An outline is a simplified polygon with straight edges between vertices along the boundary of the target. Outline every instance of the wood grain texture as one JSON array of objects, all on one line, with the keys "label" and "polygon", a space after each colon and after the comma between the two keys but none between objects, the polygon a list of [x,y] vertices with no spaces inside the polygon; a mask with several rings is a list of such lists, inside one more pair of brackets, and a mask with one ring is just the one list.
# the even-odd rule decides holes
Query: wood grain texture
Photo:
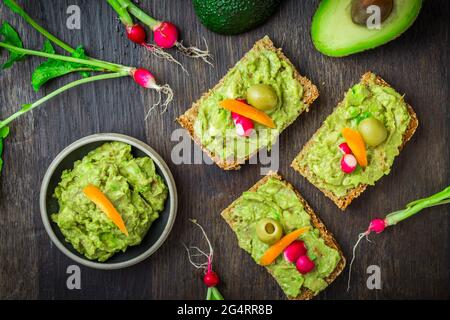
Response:
[{"label": "wood grain texture", "polygon": [[[216,251],[216,268],[222,279],[221,291],[227,299],[284,299],[284,295],[273,279],[244,252],[238,248],[235,237],[219,213],[260,178],[260,165],[244,165],[239,172],[224,172],[213,165],[174,165],[170,159],[171,151],[176,142],[170,140],[171,133],[180,127],[173,121],[205,91],[216,83],[231,66],[259,39],[268,34],[305,76],[318,86],[321,94],[313,106],[282,134],[280,142],[280,173],[297,188],[336,237],[348,259],[357,234],[366,227],[370,219],[402,207],[409,201],[439,191],[450,182],[448,87],[448,1],[425,1],[423,11],[411,29],[395,41],[374,50],[340,59],[325,57],[314,49],[309,36],[310,20],[319,1],[285,0],[272,19],[262,27],[239,36],[222,36],[211,33],[197,21],[189,0],[141,1],[141,6],[161,19],[172,21],[183,29],[182,37],[189,43],[200,44],[205,37],[215,58],[215,69],[173,53],[187,66],[190,76],[183,74],[177,66],[159,60],[126,41],[111,9],[102,1],[74,0],[20,1],[29,13],[51,31],[73,45],[83,43],[92,56],[129,65],[144,66],[152,70],[162,83],[169,83],[177,94],[168,112],[162,115],[155,113],[148,121],[144,121],[145,110],[155,99],[155,92],[138,88],[127,78],[86,85],[63,94],[12,125],[11,135],[6,142],[4,174],[0,182],[0,299],[121,299],[203,299],[206,291],[198,273],[189,265],[181,241],[202,246],[202,237],[187,219],[195,216],[208,232]],[[142,263],[124,270],[105,272],[82,267],[82,290],[69,291],[66,287],[66,268],[73,263],[52,245],[41,222],[38,204],[40,182],[51,160],[68,144],[84,136],[100,132],[124,133],[145,141],[159,152],[167,162],[177,182],[179,193],[179,212],[173,231],[166,242],[157,253]],[[390,175],[380,180],[376,187],[371,187],[343,213],[314,187],[289,167],[293,158],[343,96],[344,92],[367,70],[377,73],[403,94],[418,114],[420,126],[412,140],[397,159]],[[317,299],[372,299],[449,298],[448,207],[432,208],[375,238],[376,245],[363,243],[354,266],[352,291],[346,292],[346,271]],[[31,72],[40,60],[32,58],[0,74],[0,119],[10,114],[22,104],[35,100],[69,79],[53,81],[37,94],[29,84]],[[27,47],[40,48],[43,38],[1,4],[0,21],[8,20],[19,30]],[[82,12],[82,30],[68,30],[65,26],[67,6],[78,4]],[[373,264],[381,266],[382,290],[368,290],[366,268]]]}]

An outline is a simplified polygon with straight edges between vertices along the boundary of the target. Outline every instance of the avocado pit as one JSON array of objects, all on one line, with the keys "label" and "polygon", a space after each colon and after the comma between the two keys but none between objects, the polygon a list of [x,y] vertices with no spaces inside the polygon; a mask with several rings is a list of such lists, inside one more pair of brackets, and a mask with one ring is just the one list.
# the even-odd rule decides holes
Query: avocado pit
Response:
[{"label": "avocado pit", "polygon": [[367,8],[373,5],[380,7],[380,19],[383,23],[390,15],[393,9],[394,0],[352,0],[351,16],[352,20],[355,24],[362,25],[366,25],[368,19],[371,15],[367,12]]}]

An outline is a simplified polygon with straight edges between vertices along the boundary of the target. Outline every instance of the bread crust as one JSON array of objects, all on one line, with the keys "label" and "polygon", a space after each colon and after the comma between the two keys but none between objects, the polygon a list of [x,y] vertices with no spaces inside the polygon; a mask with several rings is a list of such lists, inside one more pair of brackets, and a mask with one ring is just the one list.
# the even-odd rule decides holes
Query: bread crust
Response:
[{"label": "bread crust", "polygon": [[[199,108],[202,102],[210,96],[218,88],[223,84],[226,74],[214,88],[205,93],[182,115],[176,119],[181,126],[186,129],[191,137],[212,160],[221,168],[225,170],[235,170],[240,169],[240,165],[246,161],[256,153],[256,152],[247,156],[243,159],[239,159],[228,161],[214,154],[203,145],[200,138],[195,135],[194,124],[197,117]],[[285,56],[281,49],[277,49],[267,35],[265,37],[255,43],[252,50],[270,50],[277,53],[278,57],[287,63],[293,68],[295,77],[303,87],[303,97],[302,101],[306,106],[305,112],[308,112],[310,106],[319,95],[317,87],[308,79],[300,75],[289,59]],[[247,58],[247,54],[240,60],[244,62]],[[290,123],[286,127],[290,125],[295,119]]]},{"label": "bread crust", "polygon": [[[330,285],[344,269],[346,264],[346,260],[340,247],[339,246],[332,233],[330,232],[297,190],[289,183],[283,179],[280,175],[275,172],[269,172],[265,177],[260,180],[247,191],[253,192],[257,191],[260,186],[266,183],[268,179],[273,178],[280,180],[288,187],[293,190],[304,207],[306,212],[310,215],[313,227],[319,230],[320,236],[324,241],[326,245],[337,250],[341,258],[333,271],[325,280]],[[232,204],[222,211],[221,215],[234,232],[234,225],[231,216],[231,212],[235,206],[237,199]],[[302,287],[300,294],[296,297],[287,297],[291,300],[310,300],[315,296],[314,292],[304,287]],[[268,272],[273,276],[273,275],[269,268],[265,267]]]},{"label": "bread crust", "polygon": [[[341,210],[345,210],[350,203],[367,189],[368,184],[361,184],[356,187],[348,191],[346,195],[338,197],[329,191],[315,186],[336,204]],[[310,171],[308,167],[302,167],[298,165],[297,159],[303,156],[308,149],[312,147],[314,138],[319,130],[318,129],[311,139],[307,142],[299,153],[292,162],[291,167],[302,175],[314,185],[312,178],[315,175]],[[404,134],[401,146],[399,148],[400,152],[414,134],[419,124],[417,116],[412,107],[407,103],[407,108],[410,115],[410,121]],[[368,83],[374,74],[370,70],[361,77],[361,83],[366,84]],[[376,84],[387,87],[392,87],[380,77],[376,75]]]}]

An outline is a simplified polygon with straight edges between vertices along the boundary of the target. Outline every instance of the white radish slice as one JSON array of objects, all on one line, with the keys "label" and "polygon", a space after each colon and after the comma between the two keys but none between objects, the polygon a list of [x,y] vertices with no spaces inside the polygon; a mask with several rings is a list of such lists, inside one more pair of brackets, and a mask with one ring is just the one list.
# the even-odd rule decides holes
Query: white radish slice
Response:
[{"label": "white radish slice", "polygon": [[252,120],[239,114],[232,112],[232,118],[235,124],[236,128],[236,133],[240,136],[248,137],[249,136],[253,133],[254,129],[254,124]]},{"label": "white radish slice", "polygon": [[341,160],[341,168],[343,172],[347,174],[351,173],[356,169],[357,165],[357,161],[355,157],[351,154],[344,154]]}]

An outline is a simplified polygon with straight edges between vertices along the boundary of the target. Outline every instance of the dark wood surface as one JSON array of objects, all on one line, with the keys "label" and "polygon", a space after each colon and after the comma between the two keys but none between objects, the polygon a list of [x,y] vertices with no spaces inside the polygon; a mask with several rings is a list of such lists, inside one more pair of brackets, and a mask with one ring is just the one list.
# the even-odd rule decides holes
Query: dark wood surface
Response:
[{"label": "dark wood surface", "polygon": [[[180,240],[201,246],[202,237],[187,220],[193,216],[202,223],[212,239],[216,252],[215,268],[222,278],[221,291],[227,299],[283,299],[284,295],[271,277],[237,246],[236,238],[218,213],[260,178],[260,165],[246,165],[238,172],[225,172],[212,165],[173,165],[170,155],[175,142],[170,140],[171,132],[179,127],[173,120],[205,91],[214,85],[257,40],[267,33],[282,48],[302,74],[310,78],[319,87],[321,95],[308,114],[304,114],[280,136],[280,173],[300,191],[336,237],[349,261],[352,246],[359,232],[365,229],[370,219],[403,207],[407,202],[436,192],[449,184],[448,39],[448,1],[426,1],[417,22],[397,40],[374,50],[340,59],[325,57],[314,49],[309,35],[311,18],[319,1],[285,1],[272,19],[262,27],[239,36],[221,36],[208,31],[198,22],[189,0],[141,1],[141,5],[156,16],[173,22],[182,28],[184,39],[193,44],[205,37],[216,60],[215,68],[174,54],[183,61],[191,75],[186,77],[176,66],[157,60],[140,48],[133,47],[119,31],[114,14],[104,1],[71,0],[20,1],[29,13],[47,28],[72,45],[84,44],[91,56],[128,65],[144,66],[152,70],[161,82],[168,82],[176,91],[176,97],[168,112],[162,115],[156,114],[144,122],[145,110],[156,99],[153,91],[140,89],[128,78],[87,85],[65,93],[14,123],[6,143],[4,171],[0,183],[0,299],[55,299],[203,299],[206,292],[199,275],[189,264]],[[127,269],[107,272],[82,267],[82,289],[70,291],[66,287],[66,268],[73,263],[51,243],[41,221],[38,204],[40,182],[50,162],[67,145],[84,136],[101,132],[116,132],[130,135],[147,142],[161,154],[172,170],[179,190],[179,212],[173,231],[161,249],[146,261]],[[419,115],[420,126],[416,134],[395,162],[391,174],[369,189],[343,213],[319,191],[289,167],[290,162],[343,96],[344,92],[367,70],[377,72],[403,94]],[[350,293],[346,292],[347,271],[343,273],[326,291],[320,294],[319,299],[358,299],[449,298],[449,269],[448,206],[430,209],[374,238],[375,244],[363,243],[354,266],[353,285]],[[30,102],[58,87],[64,80],[53,81],[37,94],[30,87],[30,74],[40,60],[32,57],[0,75],[0,119],[19,109],[20,104]],[[40,48],[43,38],[1,4],[0,21],[7,20],[18,29],[27,47]],[[82,12],[81,30],[68,30],[65,26],[67,6],[78,3]],[[379,265],[381,269],[382,290],[369,290],[366,286],[368,265]]]}]

